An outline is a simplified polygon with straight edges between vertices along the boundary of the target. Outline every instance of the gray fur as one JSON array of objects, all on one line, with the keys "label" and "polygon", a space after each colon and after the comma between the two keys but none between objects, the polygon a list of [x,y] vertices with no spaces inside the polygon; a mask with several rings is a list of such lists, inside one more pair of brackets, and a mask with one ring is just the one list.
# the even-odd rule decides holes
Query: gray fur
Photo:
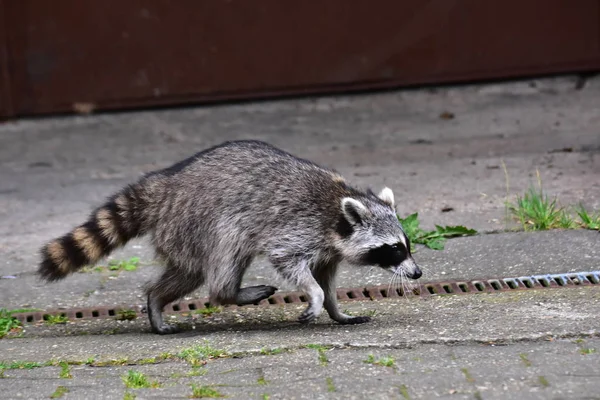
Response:
[{"label": "gray fur", "polygon": [[405,236],[393,210],[393,195],[389,189],[380,198],[369,191],[361,191],[349,185],[335,172],[293,156],[260,141],[228,142],[200,153],[191,158],[162,171],[149,174],[133,186],[134,190],[143,190],[143,203],[127,206],[136,211],[140,224],[151,233],[153,246],[166,267],[164,274],[148,288],[148,311],[153,330],[158,333],[172,333],[175,329],[164,323],[161,313],[164,306],[207,283],[212,304],[253,304],[274,294],[276,288],[268,286],[241,288],[242,277],[256,255],[264,254],[282,276],[308,295],[309,305],[298,320],[308,323],[319,316],[324,306],[331,318],[341,323],[361,323],[369,320],[368,317],[351,317],[338,311],[334,281],[338,263],[344,259],[352,264],[364,265],[368,251],[383,246],[394,246],[394,265],[380,264],[396,273],[418,278],[421,274],[410,254]]}]

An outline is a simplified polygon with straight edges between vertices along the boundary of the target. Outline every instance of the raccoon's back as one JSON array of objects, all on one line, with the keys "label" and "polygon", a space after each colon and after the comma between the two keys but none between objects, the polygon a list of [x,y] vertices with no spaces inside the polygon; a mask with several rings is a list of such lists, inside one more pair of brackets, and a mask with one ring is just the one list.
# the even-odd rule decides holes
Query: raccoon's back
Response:
[{"label": "raccoon's back", "polygon": [[263,234],[276,234],[273,230],[283,226],[303,228],[311,224],[314,229],[331,225],[339,215],[339,200],[351,190],[336,172],[290,154],[265,143],[256,141],[238,141],[226,143],[199,153],[189,160],[165,171],[170,176],[167,190],[169,201],[163,208],[164,215],[159,217],[163,227],[162,235],[175,235],[181,240],[210,232],[229,230],[232,236],[241,235],[259,237]]}]

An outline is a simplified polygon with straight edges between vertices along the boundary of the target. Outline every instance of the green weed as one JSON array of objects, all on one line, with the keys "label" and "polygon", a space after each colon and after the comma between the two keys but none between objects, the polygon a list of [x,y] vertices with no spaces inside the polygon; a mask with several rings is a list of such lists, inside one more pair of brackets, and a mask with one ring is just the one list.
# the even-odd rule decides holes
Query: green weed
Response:
[{"label": "green weed", "polygon": [[420,222],[418,219],[418,213],[414,213],[403,219],[399,217],[398,218],[403,228],[411,243],[411,251],[415,250],[413,244],[421,244],[433,250],[443,250],[445,245],[445,241],[449,238],[464,236],[470,236],[478,234],[476,230],[467,228],[463,226],[444,226],[435,225],[436,230],[430,231],[426,231],[420,228]]},{"label": "green weed", "polygon": [[175,356],[186,361],[193,365],[203,365],[210,359],[216,358],[225,357],[229,355],[226,351],[218,349],[211,347],[206,340],[204,345],[198,345],[182,350]]},{"label": "green weed", "polygon": [[467,382],[472,383],[476,382],[475,381],[475,380],[470,373],[467,368],[461,368],[461,373],[462,371],[464,375]]},{"label": "green weed", "polygon": [[400,393],[405,400],[411,400],[408,390],[407,386],[403,384],[402,384],[399,388]]},{"label": "green weed", "polygon": [[58,386],[56,389],[50,396],[51,399],[61,398],[63,396],[70,391],[69,390],[67,387],[63,386]]},{"label": "green weed", "polygon": [[600,211],[594,212],[591,214],[580,204],[575,210],[581,221],[580,224],[583,228],[593,230],[600,230]]},{"label": "green weed", "polygon": [[134,400],[136,399],[136,395],[133,393],[129,392],[125,392],[124,397],[123,395],[123,400]]},{"label": "green weed", "polygon": [[137,318],[137,314],[135,310],[127,309],[120,309],[117,313],[115,317],[115,319],[120,320],[133,320]]},{"label": "green weed", "polygon": [[48,315],[44,315],[43,319],[47,325],[66,324],[68,321],[68,317],[64,314],[53,315],[47,314]]},{"label": "green weed", "polygon": [[0,369],[32,369],[42,367],[43,365],[42,363],[36,362],[17,361],[9,363],[4,362],[0,362]]},{"label": "green weed", "polygon": [[68,379],[72,378],[72,376],[70,372],[70,367],[68,363],[64,361],[59,362],[59,364],[61,368],[61,371],[59,375],[60,378],[63,379]]},{"label": "green weed", "polygon": [[207,317],[213,315],[214,313],[218,313],[222,311],[222,307],[208,305],[204,308],[198,309],[194,311],[195,314],[199,314],[205,316],[203,317]]},{"label": "green weed", "polygon": [[519,355],[522,361],[525,365],[527,367],[533,366],[532,365],[531,361],[530,361],[525,353],[524,353],[519,354]]},{"label": "green weed", "polygon": [[327,377],[326,379],[327,391],[330,392],[335,392],[336,390],[336,388],[331,377]]},{"label": "green weed", "polygon": [[320,362],[320,365],[325,366],[329,363],[329,361],[325,352],[326,351],[330,349],[330,347],[316,344],[309,344],[304,347],[311,349],[317,350],[319,362]]},{"label": "green weed", "polygon": [[518,196],[515,204],[509,204],[509,208],[513,215],[519,222],[525,231],[533,231],[546,230],[560,228],[568,229],[574,226],[573,221],[564,209],[558,205],[557,198],[551,199],[544,193],[540,183],[539,189],[532,187],[522,196]]},{"label": "green weed", "polygon": [[543,376],[539,376],[538,378],[538,382],[539,382],[541,386],[546,387],[550,386],[549,381]]},{"label": "green weed", "polygon": [[146,388],[155,388],[161,385],[157,382],[151,382],[143,373],[133,370],[129,370],[127,374],[121,376],[122,380],[127,388],[135,389]]},{"label": "green weed", "polygon": [[80,269],[79,272],[83,273],[94,272],[101,273],[110,271],[114,271],[118,272],[123,271],[135,271],[139,267],[140,259],[139,257],[132,257],[126,260],[110,260],[107,266],[87,266]]},{"label": "green weed", "polygon": [[139,257],[132,257],[127,260],[113,260],[109,261],[108,266],[109,271],[133,271],[137,269],[139,265],[140,259]]},{"label": "green weed", "polygon": [[260,351],[260,354],[263,355],[275,355],[280,354],[286,351],[286,349],[282,348],[276,348],[270,349],[266,348],[262,348]]},{"label": "green weed", "polygon": [[192,394],[189,398],[221,398],[226,396],[209,386],[198,385],[192,384],[191,386],[192,390]]},{"label": "green weed", "polygon": [[365,363],[389,367],[395,367],[395,359],[392,357],[383,357],[376,359],[373,354],[369,355],[367,359],[363,361]]},{"label": "green weed", "polygon": [[580,350],[580,354],[585,355],[587,355],[592,354],[596,352],[596,349],[594,348],[581,348]]},{"label": "green weed", "polygon": [[22,324],[17,318],[12,316],[13,312],[8,310],[4,308],[0,308],[0,338],[2,338],[8,334],[8,333],[17,331],[22,329]]}]

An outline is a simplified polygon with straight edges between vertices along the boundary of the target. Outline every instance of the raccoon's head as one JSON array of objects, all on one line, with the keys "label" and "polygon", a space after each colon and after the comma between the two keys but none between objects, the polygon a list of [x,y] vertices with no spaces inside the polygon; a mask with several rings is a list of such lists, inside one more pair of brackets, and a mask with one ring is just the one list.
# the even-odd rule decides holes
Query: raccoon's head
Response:
[{"label": "raccoon's head", "polygon": [[340,249],[344,257],[349,263],[357,265],[376,265],[397,274],[404,273],[408,278],[417,279],[422,276],[422,272],[413,259],[410,250],[410,243],[399,222],[394,207],[394,196],[392,190],[386,187],[376,196],[370,193],[366,196],[344,197],[341,201],[341,220],[338,226],[338,231],[342,237]]}]

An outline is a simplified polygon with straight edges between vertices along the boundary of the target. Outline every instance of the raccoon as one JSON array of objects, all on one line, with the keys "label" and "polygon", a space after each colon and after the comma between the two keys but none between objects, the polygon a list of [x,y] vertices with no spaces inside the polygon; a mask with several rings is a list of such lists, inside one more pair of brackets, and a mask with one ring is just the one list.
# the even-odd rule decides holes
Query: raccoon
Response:
[{"label": "raccoon", "polygon": [[410,243],[396,216],[393,191],[385,187],[378,195],[352,187],[334,170],[324,168],[260,141],[245,140],[227,142],[200,152],[168,168],[149,173],[112,196],[101,206],[93,211],[88,220],[65,235],[50,242],[41,249],[42,260],[37,271],[46,281],[56,281],[86,265],[95,263],[134,237],[150,235],[157,257],[166,266],[161,276],[147,287],[147,310],[153,333],[164,334],[177,332],[178,328],[164,322],[162,316],[164,306],[207,284],[211,304],[254,304],[273,295],[278,288],[271,286],[240,287],[244,273],[256,256],[264,255],[281,276],[308,295],[309,304],[299,317],[299,322],[308,323],[316,319],[324,308],[332,319],[342,324],[358,324],[370,321],[368,316],[348,316],[338,309],[335,286],[335,274],[342,259],[353,265],[374,265],[416,280],[423,274],[411,256]]}]

